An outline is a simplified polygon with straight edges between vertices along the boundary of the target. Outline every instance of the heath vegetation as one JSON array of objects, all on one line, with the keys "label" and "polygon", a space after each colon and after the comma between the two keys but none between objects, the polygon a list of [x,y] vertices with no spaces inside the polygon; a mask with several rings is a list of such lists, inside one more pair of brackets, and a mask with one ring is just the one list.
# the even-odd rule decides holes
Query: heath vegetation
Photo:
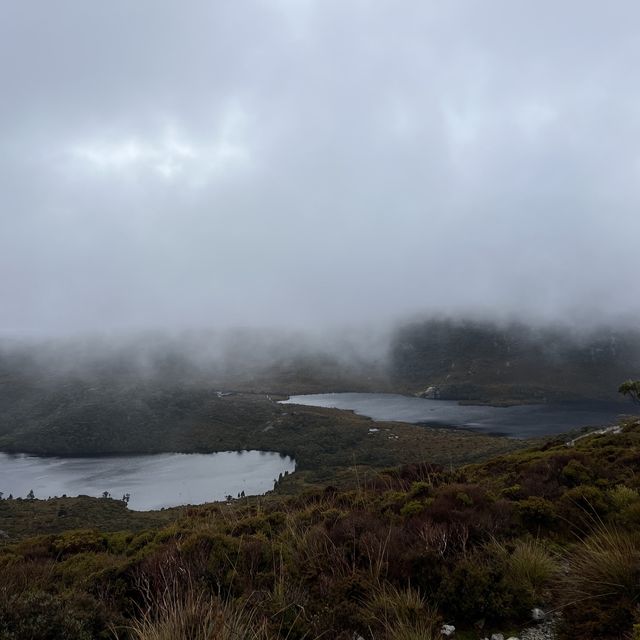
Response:
[{"label": "heath vegetation", "polygon": [[[458,468],[422,462],[351,477],[351,485],[309,488],[292,495],[275,495],[132,516],[131,522],[120,519],[121,531],[108,531],[109,527],[71,530],[35,536],[24,520],[21,531],[14,531],[1,548],[0,638],[117,638],[123,639],[202,638],[310,639],[324,637],[351,639],[355,633],[368,640],[438,637],[442,623],[456,624],[458,637],[481,638],[496,630],[516,629],[528,623],[533,607],[562,612],[561,637],[601,640],[626,637],[639,622],[637,603],[640,592],[640,493],[640,422],[629,420],[620,433],[591,435],[568,447],[561,439]],[[1,501],[1,507],[29,509],[32,517],[47,509],[48,501]],[[112,509],[115,501],[98,499],[91,502],[93,510]],[[57,500],[57,508],[73,499]]]}]

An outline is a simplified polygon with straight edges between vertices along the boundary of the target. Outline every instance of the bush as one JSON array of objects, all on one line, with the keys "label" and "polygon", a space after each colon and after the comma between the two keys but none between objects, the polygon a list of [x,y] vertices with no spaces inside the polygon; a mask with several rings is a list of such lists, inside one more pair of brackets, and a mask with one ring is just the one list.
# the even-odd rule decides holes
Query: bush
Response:
[{"label": "bush", "polygon": [[590,483],[592,479],[588,469],[579,461],[575,459],[571,459],[565,466],[562,471],[562,477],[564,481],[568,486],[573,487],[577,486],[581,484],[586,484]]},{"label": "bush", "polygon": [[581,528],[586,524],[594,521],[598,521],[609,511],[609,507],[606,494],[601,490],[593,486],[581,485],[568,490],[562,495],[559,506],[560,515],[568,522],[577,525]]},{"label": "bush", "polygon": [[618,485],[609,491],[609,495],[612,503],[615,510],[621,511],[633,504],[640,501],[640,495],[637,490],[628,487],[624,485]]},{"label": "bush", "polygon": [[528,613],[530,603],[526,600],[526,595],[520,585],[515,585],[506,578],[508,569],[503,555],[492,550],[483,550],[458,561],[444,578],[437,596],[445,614],[455,620],[462,620],[468,623],[481,620],[492,622],[517,619]]},{"label": "bush", "polygon": [[404,505],[400,511],[400,515],[407,518],[418,515],[425,510],[425,504],[419,501],[415,500],[411,500]]},{"label": "bush", "polygon": [[71,593],[66,597],[35,590],[0,598],[0,638],[7,640],[90,640],[106,635],[99,635],[101,629],[105,629],[104,611],[98,602],[78,593]]},{"label": "bush", "polygon": [[518,509],[521,520],[524,526],[530,529],[545,528],[549,528],[553,526],[557,519],[557,512],[553,503],[543,498],[536,496],[532,496],[522,501],[518,502]]}]

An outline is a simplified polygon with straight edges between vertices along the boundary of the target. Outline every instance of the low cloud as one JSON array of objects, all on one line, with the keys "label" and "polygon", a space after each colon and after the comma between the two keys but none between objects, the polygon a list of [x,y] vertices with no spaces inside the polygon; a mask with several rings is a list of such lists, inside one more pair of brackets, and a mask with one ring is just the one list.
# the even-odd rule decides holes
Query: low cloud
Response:
[{"label": "low cloud", "polygon": [[633,288],[639,234],[640,92],[634,81],[640,45],[635,33],[640,10],[632,1],[605,8],[597,2],[515,4],[507,1],[438,3],[304,2],[194,3],[154,2],[89,4],[63,0],[53,6],[23,2],[5,6],[0,24],[0,74],[4,98],[0,107],[0,329],[3,334],[69,334],[90,332],[242,326],[314,327],[385,323],[416,313],[472,314],[491,317],[598,322],[634,317],[640,309]]}]

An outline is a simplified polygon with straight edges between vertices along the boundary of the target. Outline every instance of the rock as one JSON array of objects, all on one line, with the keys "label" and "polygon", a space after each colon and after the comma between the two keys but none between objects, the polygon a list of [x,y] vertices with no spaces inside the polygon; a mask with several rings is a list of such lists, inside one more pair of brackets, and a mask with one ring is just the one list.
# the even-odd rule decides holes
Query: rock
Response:
[{"label": "rock", "polygon": [[441,635],[445,636],[446,637],[450,637],[454,635],[455,631],[455,625],[443,624],[441,630]]},{"label": "rock", "polygon": [[490,640],[504,640],[504,635],[500,633],[496,633],[498,634],[492,634]]},{"label": "rock", "polygon": [[544,611],[542,609],[538,608],[534,608],[531,612],[531,616],[534,621],[539,622],[545,619],[546,615]]},{"label": "rock", "polygon": [[560,614],[556,612],[554,613],[545,613],[544,619],[535,623],[535,625],[521,631],[519,638],[522,640],[552,640],[556,637],[555,632],[555,628],[560,618]]},{"label": "rock", "polygon": [[440,389],[436,386],[430,386],[422,392],[419,396],[426,399],[438,399],[440,396]]},{"label": "rock", "polygon": [[507,639],[508,640],[519,640],[519,638],[512,636]]}]

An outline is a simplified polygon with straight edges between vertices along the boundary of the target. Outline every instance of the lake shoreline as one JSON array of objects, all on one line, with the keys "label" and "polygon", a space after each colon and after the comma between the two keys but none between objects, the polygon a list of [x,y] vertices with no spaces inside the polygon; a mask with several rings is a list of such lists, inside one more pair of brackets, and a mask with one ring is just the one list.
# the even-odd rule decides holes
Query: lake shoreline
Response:
[{"label": "lake shoreline", "polygon": [[331,408],[350,411],[378,422],[401,422],[428,427],[446,428],[457,430],[462,429],[486,435],[524,439],[554,436],[571,432],[586,427],[602,427],[619,421],[625,414],[622,404],[598,400],[586,401],[571,401],[537,404],[524,404],[504,406],[462,404],[458,401],[394,394],[354,393],[334,393],[330,394],[313,394],[292,396],[278,404]]},{"label": "lake shoreline", "polygon": [[276,452],[264,452],[256,450],[239,450],[209,454],[187,453],[170,453],[143,455],[86,457],[35,456],[27,453],[15,454],[0,453],[0,490],[4,495],[22,499],[64,496],[81,496],[122,499],[131,511],[145,511],[222,501],[237,497],[265,494],[272,490],[280,478],[295,472],[297,464],[292,457]]}]

